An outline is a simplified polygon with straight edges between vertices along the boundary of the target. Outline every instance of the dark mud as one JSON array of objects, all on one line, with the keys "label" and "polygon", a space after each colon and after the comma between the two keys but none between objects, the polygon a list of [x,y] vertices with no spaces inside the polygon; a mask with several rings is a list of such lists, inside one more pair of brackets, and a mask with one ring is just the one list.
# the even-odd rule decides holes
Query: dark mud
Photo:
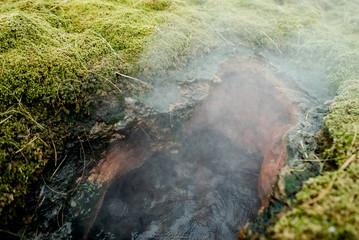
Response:
[{"label": "dark mud", "polygon": [[248,57],[236,57],[224,63],[216,79],[217,85],[212,87],[208,96],[196,109],[184,128],[182,139],[176,146],[166,150],[158,151],[148,158],[142,166],[125,175],[120,176],[108,189],[97,218],[87,238],[92,239],[234,239],[245,224],[253,220],[261,206],[265,205],[278,172],[285,160],[285,153],[282,138],[295,121],[293,113],[294,107],[290,105],[290,101],[276,87],[281,86],[279,81],[265,66],[255,59],[251,64]]},{"label": "dark mud", "polygon": [[173,148],[165,152],[155,153],[139,168],[120,178],[114,182],[108,190],[101,210],[93,227],[88,239],[227,239],[234,239],[245,223],[254,219],[261,205],[257,190],[259,172],[262,159],[261,154],[251,154],[245,149],[238,148],[224,135],[212,129],[204,129],[185,136],[180,149]]}]

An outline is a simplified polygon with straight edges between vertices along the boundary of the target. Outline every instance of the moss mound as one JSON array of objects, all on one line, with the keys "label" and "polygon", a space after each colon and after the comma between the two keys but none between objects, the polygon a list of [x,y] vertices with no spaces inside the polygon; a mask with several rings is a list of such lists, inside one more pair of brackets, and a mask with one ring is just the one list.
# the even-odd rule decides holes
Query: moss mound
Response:
[{"label": "moss mound", "polygon": [[[205,37],[206,30],[193,12],[189,11],[184,3],[166,0],[127,1],[89,0],[55,1],[33,0],[4,1],[0,8],[0,141],[0,202],[1,226],[5,227],[19,215],[18,211],[24,211],[29,184],[36,181],[46,163],[57,164],[57,153],[63,149],[64,143],[75,140],[85,131],[90,130],[94,122],[91,118],[98,96],[112,95],[121,103],[125,95],[141,94],[148,89],[148,85],[130,81],[117,73],[133,75],[154,66],[151,72],[162,73],[183,66],[183,63],[195,55],[204,53],[210,42],[205,44],[200,40]],[[85,119],[90,119],[89,129],[84,128],[81,123]],[[111,121],[119,121],[123,114],[116,114],[115,118],[111,115]],[[154,43],[161,38],[165,39],[162,46]],[[178,17],[182,13],[190,13],[185,17]],[[19,221],[26,221],[29,216],[25,216]],[[161,57],[156,55],[161,52]]]},{"label": "moss mound", "polygon": [[[133,73],[137,67],[135,63],[143,51],[148,37],[168,16],[151,9],[151,1],[135,8],[130,1],[53,1],[31,0],[29,1],[5,1],[0,7],[0,56],[1,64],[0,87],[0,191],[0,210],[3,226],[16,215],[16,209],[24,206],[29,184],[34,181],[46,162],[50,160],[53,165],[56,160],[56,151],[60,151],[64,142],[76,137],[73,128],[77,123],[72,114],[84,117],[88,116],[89,106],[95,94],[114,94],[120,99],[124,96],[120,88],[127,88],[127,94],[142,88],[117,77],[115,72]],[[155,9],[164,8],[165,1]]]}]

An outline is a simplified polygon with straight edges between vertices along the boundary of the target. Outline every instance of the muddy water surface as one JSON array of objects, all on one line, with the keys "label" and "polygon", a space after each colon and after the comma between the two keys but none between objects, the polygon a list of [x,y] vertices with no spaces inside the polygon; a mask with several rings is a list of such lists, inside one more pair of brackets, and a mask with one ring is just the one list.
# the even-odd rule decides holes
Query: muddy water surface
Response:
[{"label": "muddy water surface", "polygon": [[265,63],[243,57],[230,60],[224,64],[218,74],[217,85],[212,88],[208,97],[197,109],[183,131],[182,139],[174,144],[170,142],[166,150],[159,150],[148,157],[143,165],[116,179],[108,189],[101,208],[88,236],[89,239],[235,239],[241,228],[248,222],[255,218],[260,207],[265,206],[278,172],[285,160],[283,137],[295,121],[292,104],[280,90],[281,84]]},{"label": "muddy water surface", "polygon": [[100,213],[92,230],[90,239],[188,239],[233,239],[244,224],[254,218],[260,205],[257,189],[259,170],[262,157],[258,154],[250,154],[244,150],[232,144],[230,140],[222,134],[210,129],[204,129],[193,133],[185,138],[181,149],[174,148],[166,152],[157,153],[152,156],[139,168],[120,178],[109,188]]}]

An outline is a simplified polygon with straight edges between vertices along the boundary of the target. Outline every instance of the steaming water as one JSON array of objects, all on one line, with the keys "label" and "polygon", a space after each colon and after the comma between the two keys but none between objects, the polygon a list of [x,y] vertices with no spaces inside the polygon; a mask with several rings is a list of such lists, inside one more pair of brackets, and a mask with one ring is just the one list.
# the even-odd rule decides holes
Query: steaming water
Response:
[{"label": "steaming water", "polygon": [[292,107],[285,95],[277,89],[278,81],[267,65],[249,56],[242,56],[228,60],[221,68],[218,75],[223,82],[210,90],[208,97],[197,107],[184,128],[181,144],[176,145],[170,144],[163,150],[155,152],[142,166],[117,179],[107,190],[102,207],[88,236],[89,239],[236,239],[238,233],[245,224],[255,218],[261,205],[270,191],[277,174],[285,159],[283,152],[282,137],[295,121],[292,112]]},{"label": "steaming water", "polygon": [[257,189],[260,166],[262,159],[261,154],[251,154],[233,144],[228,138],[212,129],[201,129],[188,134],[184,138],[181,148],[156,153],[146,160],[145,164],[117,180],[108,190],[101,210],[89,236],[89,239],[235,239],[238,233],[247,221],[253,220],[260,206]]}]

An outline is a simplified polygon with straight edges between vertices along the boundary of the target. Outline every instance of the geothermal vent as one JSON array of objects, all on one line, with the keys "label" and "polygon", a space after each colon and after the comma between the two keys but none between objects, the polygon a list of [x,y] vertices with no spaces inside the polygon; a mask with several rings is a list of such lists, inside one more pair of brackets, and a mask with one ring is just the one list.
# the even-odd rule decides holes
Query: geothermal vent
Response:
[{"label": "geothermal vent", "polygon": [[270,67],[258,60],[245,57],[235,57],[222,64],[208,95],[202,103],[197,105],[190,119],[183,127],[181,140],[169,140],[167,147],[159,148],[147,155],[142,165],[136,163],[136,158],[145,154],[131,154],[131,152],[141,152],[140,147],[146,148],[146,141],[152,141],[146,137],[132,146],[135,150],[123,144],[109,154],[118,154],[122,160],[116,165],[126,167],[129,161],[141,166],[129,168],[128,172],[118,170],[106,191],[95,221],[87,235],[88,239],[234,239],[245,224],[255,218],[259,209],[266,205],[278,172],[283,165],[286,158],[283,137],[295,123],[294,108],[287,97],[280,91],[282,87],[281,80],[275,76]]}]

